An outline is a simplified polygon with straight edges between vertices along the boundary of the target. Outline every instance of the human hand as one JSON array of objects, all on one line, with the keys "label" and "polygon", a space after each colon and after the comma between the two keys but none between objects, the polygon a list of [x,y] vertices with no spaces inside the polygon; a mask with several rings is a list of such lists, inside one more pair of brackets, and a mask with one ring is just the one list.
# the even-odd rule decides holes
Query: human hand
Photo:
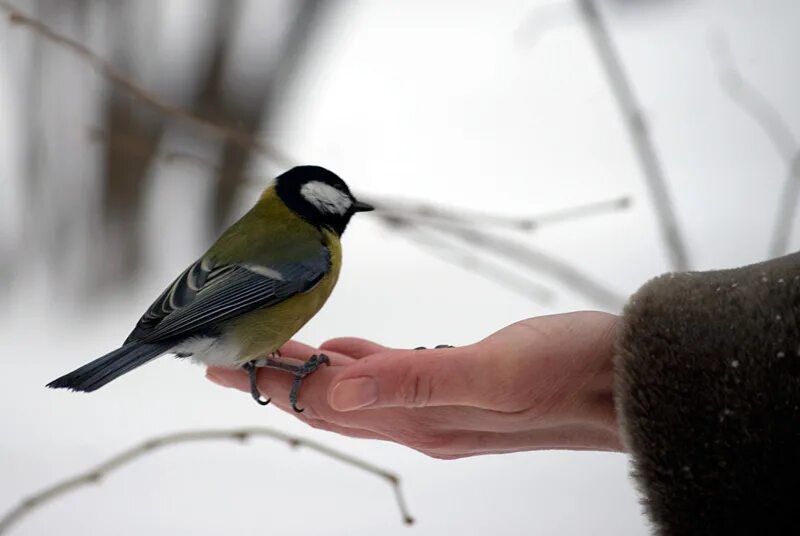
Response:
[{"label": "human hand", "polygon": [[[613,346],[617,317],[606,313],[580,312],[527,319],[510,325],[479,342],[462,347],[424,350],[391,349],[363,339],[349,338],[334,339],[323,344],[319,350],[293,341],[281,348],[283,358],[306,359],[323,351],[330,359],[331,367],[322,367],[304,380],[300,393],[300,404],[306,411],[296,416],[312,426],[354,437],[382,439],[397,442],[434,457],[448,459],[477,455],[531,450],[556,449],[622,451],[613,403]],[[277,407],[292,412],[287,400],[293,377],[278,371],[259,369],[257,382],[261,391],[270,395]],[[244,371],[211,367],[206,374],[215,383],[249,392],[248,378]]]}]

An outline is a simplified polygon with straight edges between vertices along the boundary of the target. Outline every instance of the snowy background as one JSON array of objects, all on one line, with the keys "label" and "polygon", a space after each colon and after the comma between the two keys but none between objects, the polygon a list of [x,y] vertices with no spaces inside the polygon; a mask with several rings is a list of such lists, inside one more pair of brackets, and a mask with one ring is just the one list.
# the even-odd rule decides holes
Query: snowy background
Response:
[{"label": "snowy background", "polygon": [[[0,242],[19,262],[4,276],[0,338],[0,512],[41,487],[82,470],[132,444],[158,434],[189,429],[263,425],[317,439],[400,473],[417,525],[403,527],[388,486],[380,480],[310,452],[259,439],[242,446],[225,442],[187,445],[160,451],[89,487],[42,508],[9,531],[18,535],[61,534],[359,534],[645,534],[647,530],[624,454],[537,452],[442,462],[391,444],[343,438],[310,429],[271,407],[259,408],[244,394],[218,388],[205,380],[201,368],[166,358],[153,363],[89,396],[45,390],[45,382],[117,346],[155,295],[208,244],[198,227],[210,181],[202,167],[160,164],[153,166],[140,229],[148,238],[141,278],[116,290],[77,284],[75,249],[91,250],[92,234],[71,228],[76,245],[54,255],[23,226],[32,219],[27,201],[23,101],[30,90],[17,74],[35,40],[29,30],[0,21]],[[594,201],[630,195],[634,204],[626,211],[584,218],[515,236],[585,271],[624,297],[653,276],[670,269],[648,191],[598,58],[575,7],[567,2],[414,1],[332,2],[290,87],[283,92],[279,118],[271,127],[269,140],[303,161],[323,165],[339,173],[358,193],[414,199],[510,215],[531,216]],[[693,268],[707,269],[745,264],[765,259],[788,164],[755,122],[722,91],[713,42],[725,34],[740,73],[760,89],[800,138],[800,79],[796,57],[800,4],[793,0],[642,1],[608,0],[599,3],[645,111],[663,164]],[[362,336],[400,347],[470,342],[523,317],[600,306],[547,275],[531,276],[556,294],[543,304],[428,255],[369,215],[354,220],[344,239],[345,263],[340,282],[327,306],[296,338],[314,344],[342,335]],[[92,123],[88,120],[69,129],[48,131],[41,157],[47,180],[43,189],[74,204],[68,212],[83,212],[92,201],[91,175],[63,182],[72,161],[95,160],[98,148],[77,131]],[[181,57],[208,2],[170,0],[156,32],[165,53],[157,59],[181,70]],[[244,212],[279,167],[256,159],[247,174],[265,180],[250,182],[237,193],[236,213]],[[88,117],[85,92],[66,92],[41,104],[54,115]],[[64,68],[89,94],[100,91],[98,78],[84,62],[64,53]],[[252,24],[269,15],[261,2],[248,2]],[[36,207],[36,218],[52,217],[47,204]]]}]

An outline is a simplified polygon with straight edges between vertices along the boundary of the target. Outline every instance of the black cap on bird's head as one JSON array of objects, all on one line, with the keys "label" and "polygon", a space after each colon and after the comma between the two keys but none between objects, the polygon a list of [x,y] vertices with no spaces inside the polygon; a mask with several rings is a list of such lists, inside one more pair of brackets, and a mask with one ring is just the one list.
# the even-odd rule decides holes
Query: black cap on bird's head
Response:
[{"label": "black cap on bird's head", "polygon": [[278,196],[290,209],[309,222],[315,225],[329,227],[339,235],[343,233],[354,213],[374,210],[371,205],[356,200],[343,180],[331,171],[318,166],[297,166],[278,176],[275,182],[275,190]]}]

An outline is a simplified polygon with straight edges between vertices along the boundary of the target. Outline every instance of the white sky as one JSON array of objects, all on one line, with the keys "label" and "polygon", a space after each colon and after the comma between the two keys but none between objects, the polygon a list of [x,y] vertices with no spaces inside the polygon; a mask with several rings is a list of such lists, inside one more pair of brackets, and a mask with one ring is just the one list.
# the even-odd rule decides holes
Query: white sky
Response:
[{"label": "white sky", "polygon": [[[179,447],[159,453],[110,477],[98,488],[81,491],[47,507],[18,526],[15,535],[35,535],[57,530],[65,534],[231,534],[256,530],[278,534],[616,534],[644,534],[645,526],[623,455],[547,452],[440,462],[389,444],[346,439],[310,430],[273,409],[256,407],[247,396],[219,389],[203,381],[201,369],[168,359],[153,363],[90,396],[43,390],[46,381],[116,346],[154,295],[205,246],[193,237],[191,218],[164,218],[178,195],[198,202],[196,169],[164,167],[144,224],[158,238],[149,254],[152,278],[131,293],[76,307],[44,292],[38,280],[19,286],[0,330],[0,419],[5,439],[0,444],[0,509],[42,486],[88,466],[130,444],[159,433],[192,428],[262,424],[316,438],[397,471],[404,479],[410,505],[419,522],[412,530],[401,525],[388,487],[378,480],[307,452],[297,452],[263,441],[242,447],[223,444]],[[460,207],[528,216],[589,201],[632,195],[635,204],[628,212],[546,228],[527,239],[536,246],[575,265],[625,295],[668,267],[637,163],[587,36],[567,6],[559,24],[528,47],[514,39],[536,1],[414,1],[344,2],[325,27],[303,72],[285,99],[285,115],[273,141],[305,161],[331,167],[357,191],[429,200]],[[765,255],[785,166],[756,125],[721,92],[707,41],[713,31],[724,30],[743,74],[765,92],[800,137],[800,83],[795,56],[800,5],[792,0],[721,0],[698,3],[652,1],[648,10],[622,0],[603,4],[647,115],[663,160],[694,268],[726,267],[761,260]],[[427,256],[365,215],[352,223],[344,240],[345,265],[340,283],[329,304],[298,336],[312,344],[339,335],[357,335],[404,347],[473,341],[513,321],[534,315],[596,306],[548,277],[537,279],[556,291],[558,298],[547,306],[530,302],[501,287]],[[0,83],[0,107],[13,107],[13,94]],[[242,211],[255,199],[256,188],[242,193]],[[273,176],[273,167],[255,165],[254,173]],[[0,180],[3,197],[19,184]]]}]

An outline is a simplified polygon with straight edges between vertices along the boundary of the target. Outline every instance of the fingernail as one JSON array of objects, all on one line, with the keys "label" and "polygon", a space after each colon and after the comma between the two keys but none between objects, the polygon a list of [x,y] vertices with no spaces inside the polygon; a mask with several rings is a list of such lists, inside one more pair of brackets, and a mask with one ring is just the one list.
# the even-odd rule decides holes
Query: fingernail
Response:
[{"label": "fingernail", "polygon": [[349,411],[365,407],[370,405],[377,401],[378,395],[378,386],[374,379],[369,377],[361,377],[341,381],[335,385],[331,392],[330,399],[330,403],[333,408],[338,411]]},{"label": "fingernail", "polygon": [[218,385],[225,387],[229,387],[231,383],[229,383],[224,375],[220,375],[216,372],[210,369],[206,371],[206,377],[212,382]]}]

